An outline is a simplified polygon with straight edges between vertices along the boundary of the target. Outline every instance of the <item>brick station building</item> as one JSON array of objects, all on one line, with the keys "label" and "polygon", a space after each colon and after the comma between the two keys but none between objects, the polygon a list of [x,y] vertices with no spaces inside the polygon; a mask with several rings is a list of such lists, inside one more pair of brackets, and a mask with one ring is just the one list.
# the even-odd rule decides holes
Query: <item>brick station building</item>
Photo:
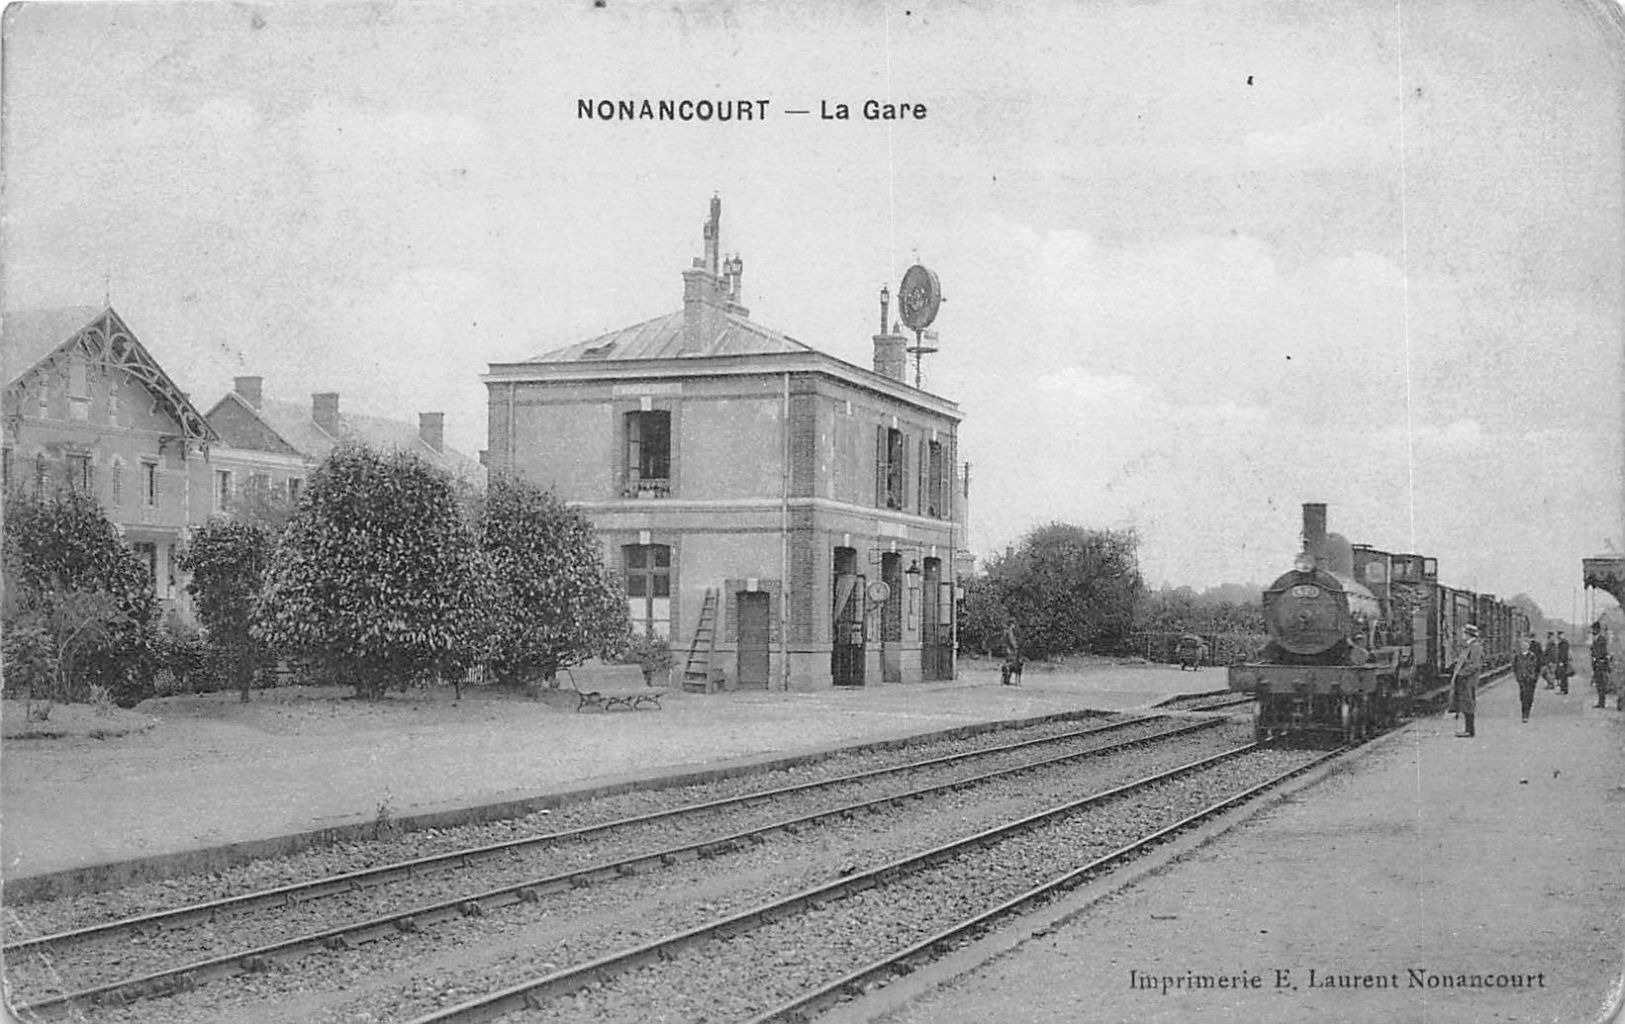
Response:
[{"label": "brick station building", "polygon": [[853,365],[751,320],[739,300],[743,261],[720,256],[721,201],[713,199],[704,232],[704,256],[683,272],[683,307],[675,312],[523,361],[489,367],[489,468],[547,486],[590,517],[604,543],[607,563],[624,579],[634,627],[670,639],[684,687],[812,689],[953,678],[954,553],[965,541],[963,487],[956,473],[958,405],[906,382],[906,338],[881,315],[872,369]]}]

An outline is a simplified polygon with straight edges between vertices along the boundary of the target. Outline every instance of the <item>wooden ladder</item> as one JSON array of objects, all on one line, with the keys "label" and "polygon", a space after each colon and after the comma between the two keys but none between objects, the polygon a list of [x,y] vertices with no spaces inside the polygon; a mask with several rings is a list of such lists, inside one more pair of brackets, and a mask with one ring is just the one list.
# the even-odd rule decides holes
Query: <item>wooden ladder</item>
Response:
[{"label": "wooden ladder", "polygon": [[719,596],[719,590],[709,587],[705,593],[701,611],[682,677],[682,686],[685,691],[710,693],[713,689],[710,669],[714,648]]}]

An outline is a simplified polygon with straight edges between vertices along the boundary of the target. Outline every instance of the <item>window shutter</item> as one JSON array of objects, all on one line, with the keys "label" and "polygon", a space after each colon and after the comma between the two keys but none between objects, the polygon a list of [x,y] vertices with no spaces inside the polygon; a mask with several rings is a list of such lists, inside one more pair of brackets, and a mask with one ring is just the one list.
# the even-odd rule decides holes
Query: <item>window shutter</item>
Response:
[{"label": "window shutter", "polygon": [[918,515],[926,512],[929,489],[928,477],[930,472],[929,457],[929,443],[926,437],[922,435],[918,448],[918,462],[916,480],[915,510]]},{"label": "window shutter", "polygon": [[897,509],[906,511],[908,506],[909,472],[908,460],[909,448],[909,437],[905,434],[900,434],[899,466],[896,478],[898,486]]},{"label": "window shutter", "polygon": [[888,476],[887,427],[881,424],[877,427],[876,460],[876,490],[875,505],[882,508],[886,507]]}]

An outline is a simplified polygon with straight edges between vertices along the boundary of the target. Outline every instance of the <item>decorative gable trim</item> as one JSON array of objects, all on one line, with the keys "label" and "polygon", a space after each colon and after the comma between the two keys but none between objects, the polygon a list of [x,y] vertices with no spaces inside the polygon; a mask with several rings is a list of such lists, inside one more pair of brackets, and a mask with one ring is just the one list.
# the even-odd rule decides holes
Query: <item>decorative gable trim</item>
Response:
[{"label": "decorative gable trim", "polygon": [[7,387],[7,391],[20,397],[37,388],[41,375],[50,375],[49,368],[65,356],[80,356],[109,376],[121,374],[140,382],[153,398],[155,407],[164,411],[180,428],[179,437],[189,445],[206,446],[218,440],[218,436],[203,416],[122,321],[110,306],[60,344]]}]

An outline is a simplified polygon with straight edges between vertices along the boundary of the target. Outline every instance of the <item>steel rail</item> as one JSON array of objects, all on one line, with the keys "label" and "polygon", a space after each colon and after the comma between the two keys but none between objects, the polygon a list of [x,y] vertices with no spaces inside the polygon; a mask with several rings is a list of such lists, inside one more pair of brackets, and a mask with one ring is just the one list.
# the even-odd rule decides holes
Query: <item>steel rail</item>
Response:
[{"label": "steel rail", "polygon": [[561,832],[540,834],[406,860],[175,908],[6,943],[0,951],[8,962],[40,949],[79,944],[95,938],[206,921],[226,912],[245,912],[335,896],[444,869],[461,869],[479,861],[533,848],[551,846],[611,831],[733,806],[778,799],[791,794],[850,784],[867,779],[919,770],[946,763],[970,760],[1107,732],[1161,718],[1164,714],[1148,714],[1035,740],[1026,740],[841,776],[656,811]]},{"label": "steel rail", "polygon": [[[1147,744],[1218,727],[1222,719],[1189,722],[1152,735],[1123,740],[919,788],[866,799],[665,849],[627,856],[594,865],[403,910],[182,965],[16,1005],[17,1015],[42,1020],[84,1007],[122,1005],[144,998],[189,991],[210,981],[265,969],[272,958],[293,958],[324,949],[343,949],[393,934],[417,932],[428,925],[460,916],[483,916],[487,911],[602,881],[675,864],[684,858],[705,858],[761,842],[766,835],[804,825],[901,804],[909,800],[965,788],[1040,768]],[[1166,719],[1155,717],[1126,723],[1139,724]]]},{"label": "steel rail", "polygon": [[1056,894],[1070,890],[1142,850],[1162,842],[1357,747],[1346,746],[1319,755],[1267,781],[1249,787],[1198,812],[1147,835],[1112,852],[1054,878],[974,916],[758,1015],[752,1024],[807,1021],[873,983],[906,974],[991,929],[992,923],[1039,905]]},{"label": "steel rail", "polygon": [[676,952],[715,937],[729,938],[821,902],[839,900],[940,862],[966,850],[989,845],[1011,835],[1036,828],[1048,822],[1260,749],[1250,743],[1089,796],[1059,805],[865,871],[859,872],[700,926],[515,985],[433,1013],[417,1023],[455,1023],[485,1020],[522,1010],[549,997],[567,993],[631,969],[671,957]]}]

